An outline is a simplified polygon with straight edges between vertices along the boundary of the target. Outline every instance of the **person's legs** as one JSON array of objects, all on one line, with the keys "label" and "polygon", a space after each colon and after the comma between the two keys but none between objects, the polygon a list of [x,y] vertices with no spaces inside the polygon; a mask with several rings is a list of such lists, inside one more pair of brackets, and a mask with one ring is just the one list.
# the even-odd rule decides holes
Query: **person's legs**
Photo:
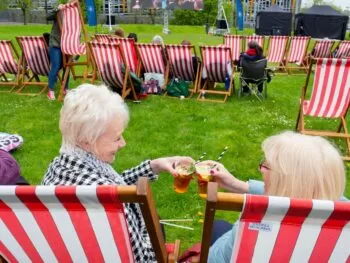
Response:
[{"label": "person's legs", "polygon": [[62,67],[62,53],[60,48],[54,47],[50,47],[49,49],[49,53],[51,64],[51,66],[49,74],[49,81],[48,86],[51,92],[52,90],[53,92],[57,79],[57,75],[59,71]]},{"label": "person's legs", "polygon": [[218,238],[219,238],[224,234],[232,229],[233,226],[234,225],[226,221],[222,220],[215,220],[213,226],[212,233],[212,237],[211,241],[210,246],[212,246]]},{"label": "person's legs", "polygon": [[258,90],[261,94],[262,93],[264,84],[264,82],[262,82],[258,84]]}]

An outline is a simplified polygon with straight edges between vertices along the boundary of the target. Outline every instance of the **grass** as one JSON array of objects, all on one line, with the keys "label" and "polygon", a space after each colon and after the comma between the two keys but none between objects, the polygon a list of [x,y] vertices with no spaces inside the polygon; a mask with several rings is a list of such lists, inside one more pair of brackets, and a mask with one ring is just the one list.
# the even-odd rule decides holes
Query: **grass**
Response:
[{"label": "grass", "polygon": [[[118,153],[114,166],[118,172],[136,165],[144,160],[163,156],[186,155],[197,159],[203,152],[207,152],[207,158],[215,160],[226,145],[229,150],[221,161],[234,175],[243,180],[252,179],[262,179],[257,167],[262,158],[261,143],[265,138],[285,130],[294,130],[298,108],[301,88],[307,75],[277,75],[268,86],[268,100],[260,102],[253,97],[246,97],[239,99],[234,95],[225,104],[199,102],[194,99],[179,100],[175,98],[155,96],[150,96],[139,105],[128,101],[131,117],[129,125],[125,132],[127,146]],[[32,97],[5,93],[0,93],[0,131],[21,134],[24,139],[24,146],[13,153],[21,167],[23,175],[33,184],[39,184],[50,162],[58,153],[61,140],[58,124],[61,103],[48,101],[44,95]],[[184,194],[176,194],[173,190],[173,180],[170,174],[163,173],[152,186],[159,214],[163,219],[174,218],[194,218],[193,223],[188,225],[194,227],[194,232],[166,226],[167,238],[170,242],[177,237],[183,241],[183,249],[200,240],[201,236],[204,207],[205,203],[197,194],[196,182],[192,181],[188,192]],[[222,44],[222,37],[204,36],[204,28],[200,27],[173,26],[171,35],[164,36],[166,43],[178,43],[187,38],[194,44]],[[0,39],[13,39],[18,35],[39,35],[51,28],[46,25],[14,26],[0,26]],[[122,25],[126,32],[136,32],[141,42],[150,41],[154,34],[161,32],[161,26],[143,25]],[[325,123],[308,119],[307,125],[322,127],[336,127],[336,123],[332,121]],[[232,221],[237,218],[238,214],[219,213],[217,217]],[[345,195],[350,198],[349,164],[347,167],[347,185]],[[70,80],[70,88],[76,87],[81,81]],[[339,145],[344,151],[344,143],[333,141]],[[236,73],[236,89],[238,86],[238,74]],[[94,28],[89,28],[89,32],[93,33]]]}]

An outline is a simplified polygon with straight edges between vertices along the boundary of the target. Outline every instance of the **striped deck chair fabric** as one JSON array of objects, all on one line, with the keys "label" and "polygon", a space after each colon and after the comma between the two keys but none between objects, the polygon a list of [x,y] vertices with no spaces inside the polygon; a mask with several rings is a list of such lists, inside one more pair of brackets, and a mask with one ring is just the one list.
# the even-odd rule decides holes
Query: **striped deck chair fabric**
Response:
[{"label": "striped deck chair fabric", "polygon": [[163,53],[162,47],[161,45],[153,44],[137,44],[138,53],[139,55],[139,59],[141,62],[144,68],[145,72],[162,73],[164,74],[166,70],[166,66],[163,60],[162,51]]},{"label": "striped deck chair fabric", "polygon": [[281,63],[283,60],[285,55],[286,47],[288,43],[289,37],[287,36],[270,36],[269,41],[269,49],[267,57],[268,62],[277,63]]},{"label": "striped deck chair fabric", "polygon": [[338,49],[334,57],[337,58],[350,58],[350,41],[348,40],[344,40],[339,43]]},{"label": "striped deck chair fabric", "polygon": [[303,111],[305,115],[318,117],[337,118],[344,116],[348,108],[350,99],[350,60],[342,59],[318,59],[316,65],[314,83],[310,100],[303,101]]},{"label": "striped deck chair fabric", "polygon": [[80,16],[79,8],[78,6],[80,2],[76,1],[75,2],[63,5],[63,6],[60,10],[61,15],[62,13],[61,44],[62,54],[73,55],[82,55],[86,54],[86,44],[80,42],[80,36],[82,32],[82,22]]},{"label": "striped deck chair fabric", "polygon": [[230,48],[226,47],[201,46],[203,69],[204,75],[207,75],[207,78],[211,81],[220,83],[225,82],[225,77],[229,75],[228,69],[231,65],[231,61]]},{"label": "striped deck chair fabric", "polygon": [[[147,178],[143,177],[138,180],[137,185],[115,186],[0,186],[0,231],[1,235],[0,250],[0,255],[9,262],[135,262],[127,222],[125,217],[123,203],[142,203],[141,209],[156,257],[158,263],[176,262],[179,248],[179,240],[174,244],[166,245],[162,236],[158,217],[156,213],[155,205]],[[174,253],[166,250],[175,249]]]},{"label": "striped deck chair fabric", "polygon": [[224,45],[230,47],[231,51],[232,59],[234,61],[238,61],[241,53],[242,51],[243,44],[243,39],[244,37],[240,35],[225,35],[224,38]]},{"label": "striped deck chair fabric", "polygon": [[315,58],[327,58],[331,57],[331,51],[332,47],[335,42],[334,40],[319,40],[321,41],[316,41],[314,48],[311,55]]},{"label": "striped deck chair fabric", "polygon": [[311,200],[291,199],[286,197],[264,196],[245,195],[244,207],[239,221],[231,262],[261,262],[262,258],[264,262],[350,262],[350,203],[346,202],[335,202],[323,200]]},{"label": "striped deck chair fabric", "polygon": [[25,36],[16,38],[20,41],[23,53],[28,67],[35,75],[48,76],[50,69],[50,64],[48,55],[48,51],[45,40],[42,36]]},{"label": "striped deck chair fabric", "polygon": [[264,51],[264,36],[254,35],[256,36],[245,36],[245,50],[249,49],[248,48],[248,43],[252,41],[256,41],[262,48]]},{"label": "striped deck chair fabric", "polygon": [[106,43],[110,43],[110,36],[112,35],[106,34],[95,34],[94,36],[94,40],[100,42]]},{"label": "striped deck chair fabric", "polygon": [[120,44],[124,54],[125,56],[127,66],[128,65],[131,72],[136,73],[138,64],[137,52],[136,51],[135,43],[134,39],[128,38],[114,38],[113,40],[118,42]]},{"label": "striped deck chair fabric", "polygon": [[289,50],[287,58],[287,62],[296,63],[294,62],[302,63],[306,56],[306,54],[308,46],[310,39],[310,37],[302,36],[296,36],[291,38]]},{"label": "striped deck chair fabric", "polygon": [[[11,91],[18,86],[19,76],[20,71],[19,66],[19,56],[11,40],[0,40],[0,75],[4,81],[0,81],[1,85],[4,85],[9,86],[7,85],[13,86],[11,89],[2,91],[0,92],[9,92]],[[13,81],[9,81],[6,76],[6,74],[10,74],[15,76],[15,80]]]},{"label": "striped deck chair fabric", "polygon": [[170,64],[171,69],[173,73],[174,77],[178,77],[184,80],[189,81],[194,81],[196,78],[196,73],[194,70],[193,65],[192,58],[195,54],[192,53],[193,49],[193,46],[183,45],[167,45],[166,48]]}]

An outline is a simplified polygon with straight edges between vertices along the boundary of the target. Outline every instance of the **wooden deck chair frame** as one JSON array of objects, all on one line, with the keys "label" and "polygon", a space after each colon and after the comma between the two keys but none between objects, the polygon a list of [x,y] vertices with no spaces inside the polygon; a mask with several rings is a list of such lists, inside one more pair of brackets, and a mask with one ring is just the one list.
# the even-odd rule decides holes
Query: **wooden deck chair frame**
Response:
[{"label": "wooden deck chair frame", "polygon": [[[84,23],[84,19],[83,17],[81,8],[78,0],[72,2],[65,5],[77,4],[78,13],[82,30],[81,32],[83,35],[84,42],[86,45],[86,61],[82,62],[74,61],[74,56],[79,54],[69,55],[63,53],[63,68],[66,68],[63,78],[58,99],[60,101],[62,101],[64,96],[65,92],[64,92],[70,71],[71,71],[74,79],[83,78],[84,83],[88,77],[88,73],[89,67],[91,63],[91,54],[88,45],[88,35],[86,27]],[[84,74],[81,76],[76,75],[74,67],[77,66],[85,66]],[[62,33],[63,22],[62,19],[60,10],[57,14],[57,20],[61,33]]]},{"label": "wooden deck chair frame", "polygon": [[[20,66],[21,62],[20,60],[20,56],[18,52],[13,44],[12,40],[0,40],[0,42],[5,43],[9,49],[9,50],[11,53],[11,59],[15,60],[16,66],[17,74],[12,73],[8,73],[4,68],[2,72],[1,70],[0,77],[1,77],[5,80],[4,81],[0,81],[0,85],[3,86],[11,86],[13,87],[8,90],[1,90],[0,92],[12,92],[15,88],[19,86],[20,74]],[[11,74],[13,74],[15,76],[15,80],[13,81],[9,81],[6,76],[6,73]],[[0,53],[2,53],[2,50],[0,46]]]},{"label": "wooden deck chair frame", "polygon": [[[226,34],[228,35],[224,35],[223,40],[223,44],[229,47],[230,47],[232,58],[231,56],[232,61],[238,61],[240,57],[240,54],[243,52],[244,36],[240,35],[232,35]],[[237,38],[239,39],[240,47],[239,46],[236,50],[233,48],[237,46],[231,44],[235,38],[236,40]],[[235,52],[236,51],[238,52]]]},{"label": "wooden deck chair frame", "polygon": [[[139,43],[135,43],[137,55],[138,57],[138,62],[139,64],[137,68],[137,76],[140,77],[142,70],[146,68],[144,64],[146,63],[143,61],[140,49],[140,47],[145,46],[156,46],[161,47],[161,45],[157,44],[149,44]],[[167,86],[169,79],[169,62],[167,58],[166,59],[166,63],[163,62],[165,70],[165,72],[155,72],[164,74],[164,85],[160,88],[164,91],[166,86]],[[162,59],[163,58],[161,54],[160,59]],[[147,73],[146,71],[145,73]]]},{"label": "wooden deck chair frame", "polygon": [[[234,66],[233,68],[231,57],[232,59],[231,49],[228,47],[224,46],[218,47],[204,46],[200,46],[200,51],[202,60],[201,71],[200,69],[199,81],[202,79],[203,71],[203,70],[205,66],[205,60],[203,52],[203,49],[207,48],[224,49],[228,50],[229,54],[229,62],[231,62],[232,73],[230,77],[229,85],[229,89],[227,91],[215,90],[215,85],[216,83],[210,80],[209,81],[209,77],[206,78],[202,87],[199,82],[198,87],[198,91],[199,95],[198,94],[197,100],[219,102],[225,103],[228,97],[235,93],[234,72]],[[204,94],[215,94],[224,95],[224,98],[222,102],[221,100],[205,99],[201,98],[203,93]],[[213,83],[214,89],[207,89],[211,83],[212,85]]]},{"label": "wooden deck chair frame", "polygon": [[[157,214],[154,200],[150,186],[147,177],[140,177],[136,185],[115,186],[114,192],[118,195],[118,198],[121,203],[136,203],[140,204],[140,208],[148,231],[153,248],[155,252],[157,262],[164,263],[176,263],[179,255],[180,247],[180,241],[176,240],[174,244],[172,244],[173,250],[169,253],[168,253],[160,225],[159,218]],[[4,254],[2,258],[0,255],[0,262],[6,262]],[[35,202],[35,200],[40,200],[35,196],[33,196],[33,205]],[[24,188],[33,188],[33,186],[18,186]],[[4,248],[3,246],[0,246],[0,250]],[[56,207],[59,209],[60,205]],[[102,185],[97,187],[103,187]]]},{"label": "wooden deck chair frame", "polygon": [[[334,49],[334,51],[337,50],[336,55],[335,53],[334,58],[350,58],[350,40],[343,40],[339,42]],[[345,46],[346,50],[342,50],[342,47]]]},{"label": "wooden deck chair frame", "polygon": [[297,37],[291,37],[286,51],[286,55],[283,63],[289,75],[290,74],[293,72],[291,70],[297,69],[301,69],[305,71],[307,74],[309,66],[308,65],[307,55],[308,49],[311,39],[311,37],[304,37],[306,42],[304,50],[302,50],[302,54],[303,53],[301,61],[299,61],[299,63],[301,64],[296,67],[290,66],[290,63],[298,62],[298,61],[291,61],[289,60],[291,55],[294,50],[291,49],[292,45],[298,40],[299,36],[295,36]]},{"label": "wooden deck chair frame", "polygon": [[[183,48],[187,48],[191,50],[191,55],[192,53],[191,60],[192,60],[193,54],[196,59],[197,57],[197,56],[195,48],[193,45],[166,45],[166,49],[168,60],[169,66],[169,70],[174,78],[178,78],[180,76],[175,76],[174,67],[170,58],[172,57],[171,50],[171,48],[175,48],[178,47]],[[201,64],[201,63],[198,59],[197,64],[197,68],[198,69],[194,70],[195,79],[193,80],[186,79],[185,81],[192,81],[193,83],[193,88],[188,90],[191,92],[189,97],[192,97],[193,94],[197,93],[199,79]],[[192,62],[191,63],[192,65],[190,66],[193,66]],[[166,95],[166,92],[163,94]]]},{"label": "wooden deck chair frame", "polygon": [[[27,38],[35,38],[40,39],[46,51],[48,65],[47,66],[47,78],[50,70],[50,64],[48,52],[48,48],[45,40],[44,37],[40,36],[24,36],[22,37],[16,37],[16,39],[19,45],[22,52],[21,51],[20,62],[20,77],[19,81],[21,84],[20,88],[17,91],[18,94],[25,95],[38,95],[44,93],[48,88],[48,81],[40,81],[39,75],[33,72],[33,69],[31,69],[24,53],[23,41]],[[43,86],[39,93],[22,93],[22,92],[26,86],[30,86],[31,85]],[[33,73],[31,77],[29,77],[29,72]],[[35,79],[37,81],[32,81]],[[28,78],[28,80],[25,79]],[[28,69],[26,68],[29,67]]]},{"label": "wooden deck chair frame", "polygon": [[[121,44],[111,43],[99,43],[97,44],[104,45],[108,45],[108,46],[116,48],[120,55],[124,65],[125,65],[125,71],[123,79],[123,87],[121,87],[122,92],[121,93],[122,98],[125,99],[130,93],[131,92],[134,99],[135,100],[137,100],[137,96],[135,91],[134,88],[133,83],[131,79],[130,72],[129,68],[126,63],[126,59],[123,51],[120,45]],[[98,58],[94,54],[92,45],[94,44],[93,42],[89,42],[88,44],[89,48],[91,51],[92,63],[93,67],[93,71],[94,73],[91,82],[94,83],[97,78],[97,74],[101,75],[99,76],[102,81],[103,79],[97,65],[97,60]]]},{"label": "wooden deck chair frame", "polygon": [[[339,118],[340,122],[338,127],[336,131],[313,130],[307,129],[305,127],[305,119],[304,117],[303,106],[306,99],[306,94],[309,82],[313,64],[317,64],[317,59],[312,58],[309,67],[309,69],[305,84],[302,88],[299,111],[298,115],[295,129],[299,132],[303,134],[331,137],[341,138],[345,139],[347,147],[347,152],[348,150],[347,156],[343,156],[343,160],[350,161],[350,135],[347,127],[346,116],[350,106],[348,103],[347,109],[344,115]],[[344,132],[340,132],[343,128]]]},{"label": "wooden deck chair frame", "polygon": [[[287,72],[287,70],[286,66],[283,62],[284,58],[286,54],[288,45],[290,40],[290,37],[288,36],[271,36],[268,38],[267,51],[267,59],[268,63],[278,63],[278,64],[277,68]],[[275,38],[277,42],[280,38],[281,39],[286,41],[284,45],[280,51],[276,51],[280,53],[280,59],[270,62],[271,54],[269,53],[273,52],[272,48],[272,42]],[[278,49],[277,46],[276,49]]]}]

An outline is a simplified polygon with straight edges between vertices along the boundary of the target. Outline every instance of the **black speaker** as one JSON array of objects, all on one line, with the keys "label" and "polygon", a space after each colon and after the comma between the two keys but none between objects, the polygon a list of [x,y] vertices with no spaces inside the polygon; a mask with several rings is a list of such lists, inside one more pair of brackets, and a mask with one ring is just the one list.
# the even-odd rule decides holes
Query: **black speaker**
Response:
[{"label": "black speaker", "polygon": [[216,25],[218,29],[227,29],[227,25],[226,20],[222,19],[220,20],[216,20]]},{"label": "black speaker", "polygon": [[[113,15],[111,15],[111,25],[115,25],[116,24],[115,20],[115,16]],[[106,24],[109,25],[109,17],[107,14],[107,19]]]}]

